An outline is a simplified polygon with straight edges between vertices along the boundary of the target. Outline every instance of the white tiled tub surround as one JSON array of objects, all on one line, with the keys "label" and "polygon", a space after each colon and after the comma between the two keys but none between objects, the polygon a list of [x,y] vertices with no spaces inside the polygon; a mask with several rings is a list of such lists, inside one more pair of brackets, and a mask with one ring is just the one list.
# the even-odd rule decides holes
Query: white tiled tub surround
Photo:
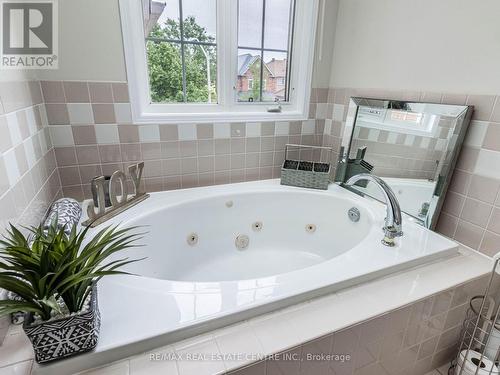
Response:
[{"label": "white tiled tub surround", "polygon": [[[84,374],[129,375],[152,374],[187,375],[207,375],[227,373],[242,375],[295,375],[342,374],[421,375],[448,362],[455,352],[462,320],[470,297],[482,293],[486,284],[486,274],[492,265],[490,260],[470,250],[462,249],[460,255],[338,292],[179,342],[90,371]],[[5,346],[0,347],[0,369],[2,374],[26,375],[32,373],[71,374],[71,362],[42,372],[33,363],[31,346],[19,327],[12,327]],[[332,360],[311,360],[311,354],[350,354],[350,360],[343,362]],[[215,359],[202,361],[200,355]]]},{"label": "white tiled tub surround", "polygon": [[475,95],[440,93],[435,92],[395,91],[372,89],[333,88],[328,90],[315,90],[324,98],[327,94],[328,106],[327,119],[325,123],[325,133],[322,144],[339,150],[349,97],[357,96],[423,101],[461,105],[473,105],[475,109],[472,119],[446,198],[438,224],[437,231],[489,256],[499,251],[500,237],[500,170],[497,166],[500,162],[500,96],[488,95]]},{"label": "white tiled tub surround", "polygon": [[[43,216],[51,203],[60,193],[60,183],[57,171],[55,155],[48,132],[47,122],[39,83],[35,81],[1,81],[0,86],[0,235],[4,234],[9,223],[21,225],[36,225]],[[8,327],[10,319],[4,316],[0,321],[0,345]],[[5,298],[4,294],[0,289],[0,299]]]}]

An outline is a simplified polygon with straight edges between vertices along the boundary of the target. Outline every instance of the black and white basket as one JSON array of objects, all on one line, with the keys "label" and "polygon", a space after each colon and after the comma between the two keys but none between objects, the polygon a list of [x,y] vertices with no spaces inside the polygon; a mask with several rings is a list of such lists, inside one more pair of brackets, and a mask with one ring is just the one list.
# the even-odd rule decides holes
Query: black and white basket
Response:
[{"label": "black and white basket", "polygon": [[36,362],[43,363],[71,356],[89,351],[95,348],[98,342],[100,326],[100,316],[97,299],[97,290],[95,282],[91,291],[90,309],[87,311],[59,319],[33,324],[34,318],[32,313],[27,314],[23,326],[24,330],[31,342],[34,350]]}]

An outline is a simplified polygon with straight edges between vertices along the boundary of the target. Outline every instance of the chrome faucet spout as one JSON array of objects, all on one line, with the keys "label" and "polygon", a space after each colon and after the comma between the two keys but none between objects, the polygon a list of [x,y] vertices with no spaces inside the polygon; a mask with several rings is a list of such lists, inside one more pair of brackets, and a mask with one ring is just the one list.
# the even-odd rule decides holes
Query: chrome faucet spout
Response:
[{"label": "chrome faucet spout", "polygon": [[383,229],[385,234],[382,243],[387,246],[395,246],[395,238],[403,235],[402,228],[402,218],[400,206],[395,194],[388,184],[379,177],[365,173],[352,176],[345,184],[348,186],[352,186],[359,181],[366,180],[373,183],[379,187],[382,192],[387,208],[387,212],[385,221],[385,225]]}]

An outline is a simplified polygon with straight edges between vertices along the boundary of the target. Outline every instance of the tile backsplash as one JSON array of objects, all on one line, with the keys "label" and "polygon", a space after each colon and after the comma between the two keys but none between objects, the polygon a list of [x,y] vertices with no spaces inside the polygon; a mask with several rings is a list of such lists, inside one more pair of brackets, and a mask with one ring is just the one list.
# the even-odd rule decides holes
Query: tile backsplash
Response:
[{"label": "tile backsplash", "polygon": [[[50,139],[46,116],[39,82],[33,81],[2,81],[0,85],[0,236],[4,234],[9,223],[26,226],[38,224],[53,200],[61,194],[59,175],[57,169],[55,154]],[[8,316],[0,317],[0,346],[7,331],[10,321]],[[0,289],[0,299],[5,298],[5,291]]]},{"label": "tile backsplash", "polygon": [[9,222],[24,225],[36,225],[44,215],[49,205],[60,193],[60,184],[55,155],[50,136],[46,114],[39,82],[33,81],[10,81],[0,83],[0,230],[2,234]]},{"label": "tile backsplash", "polygon": [[[145,161],[145,186],[148,191],[155,191],[274,178],[279,177],[287,143],[321,145],[325,121],[315,119],[293,122],[188,124],[169,124],[133,125],[126,83],[105,82],[71,82],[51,81],[41,83],[47,110],[48,121],[64,195],[79,199],[90,198],[90,180],[96,175],[109,174],[118,169],[123,169],[130,163],[141,160]],[[301,149],[302,157],[315,160],[320,157],[319,153]]]}]

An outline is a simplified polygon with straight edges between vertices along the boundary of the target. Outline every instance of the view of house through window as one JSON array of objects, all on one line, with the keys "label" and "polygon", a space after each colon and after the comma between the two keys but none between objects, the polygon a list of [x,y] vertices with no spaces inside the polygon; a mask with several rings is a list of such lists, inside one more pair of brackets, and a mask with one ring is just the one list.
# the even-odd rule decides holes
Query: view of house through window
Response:
[{"label": "view of house through window", "polygon": [[[144,23],[151,98],[153,103],[218,103],[217,86],[217,70],[224,72],[234,72],[233,68],[217,66],[217,0],[173,0],[167,1],[153,0],[144,2]],[[288,101],[291,40],[294,0],[238,0],[238,21],[237,74],[235,86],[238,102],[263,102]],[[236,46],[221,46],[236,51]]]},{"label": "view of house through window", "polygon": [[217,16],[216,11],[216,0],[173,0],[165,2],[155,1],[148,2],[148,8],[145,12],[144,22],[148,63],[151,97],[152,101],[158,103],[188,102],[193,103],[217,103],[217,68],[216,35]]},{"label": "view of house through window", "polygon": [[245,102],[270,101],[288,101],[288,86],[290,65],[289,56],[290,51],[294,0],[238,0],[238,70],[237,85],[238,101]]}]

